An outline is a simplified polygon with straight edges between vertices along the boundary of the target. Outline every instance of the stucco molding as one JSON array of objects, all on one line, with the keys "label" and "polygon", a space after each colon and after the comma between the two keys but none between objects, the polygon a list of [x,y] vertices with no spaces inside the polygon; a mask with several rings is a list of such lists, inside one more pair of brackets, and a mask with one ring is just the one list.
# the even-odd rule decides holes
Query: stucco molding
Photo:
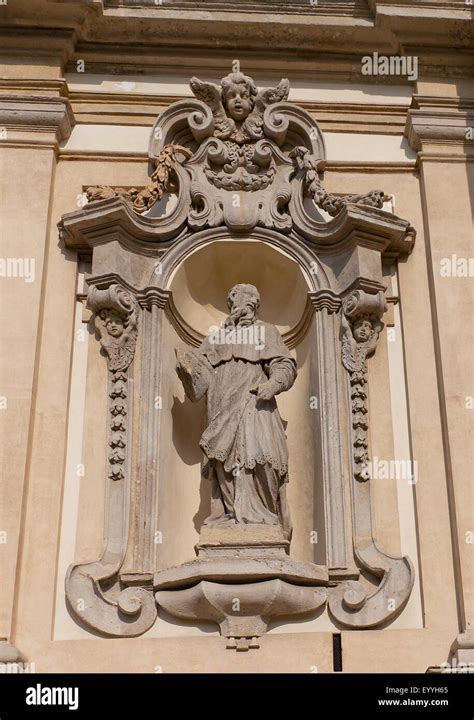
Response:
[{"label": "stucco molding", "polygon": [[[263,634],[269,618],[318,610],[328,599],[332,618],[346,626],[360,629],[384,625],[401,612],[413,586],[413,570],[409,558],[392,558],[378,549],[372,539],[371,486],[361,472],[368,459],[366,358],[374,351],[385,307],[382,261],[409,255],[416,234],[409,222],[382,210],[385,193],[380,190],[358,195],[331,194],[325,189],[321,174],[326,162],[324,141],[318,124],[306,111],[286,101],[290,85],[283,79],[276,86],[258,89],[251,78],[233,72],[216,85],[193,78],[190,84],[197,98],[177,102],[160,115],[150,136],[149,157],[154,167],[151,182],[145,189],[98,186],[88,189],[89,204],[62,217],[59,227],[65,246],[92,255],[89,300],[109,363],[110,424],[122,417],[118,447],[112,449],[113,465],[107,476],[108,545],[100,561],[71,567],[66,582],[70,607],[86,624],[108,635],[139,635],[154,623],[152,589],[160,606],[181,618],[216,621],[227,637],[240,643]],[[299,267],[307,286],[306,304],[297,323],[282,337],[290,348],[296,347],[314,327],[312,381],[319,394],[317,437],[321,460],[319,471],[324,499],[326,565],[295,562],[288,557],[290,537],[268,537],[266,528],[259,528],[255,538],[241,532],[237,559],[235,531],[211,542],[202,526],[197,559],[156,573],[162,465],[160,454],[164,412],[155,412],[157,398],[165,397],[166,316],[178,334],[190,347],[200,344],[202,336],[180,312],[173,296],[173,279],[187,259],[210,244],[228,241],[266,243]],[[353,534],[351,547],[345,497],[343,422],[348,413]],[[227,596],[248,585],[251,611],[242,622],[228,610]],[[164,192],[176,192],[177,202],[168,214],[153,213]],[[138,417],[131,419],[132,370],[139,385]],[[359,581],[360,568],[371,575],[378,587],[369,596]],[[132,430],[137,456],[132,478],[129,450]],[[347,379],[347,408],[342,384],[341,353]],[[116,583],[115,595],[108,594],[104,580],[108,578]],[[370,339],[363,338],[358,323],[370,325]],[[133,371],[135,340],[140,348],[138,368]],[[119,372],[120,398],[115,398],[115,376]],[[85,610],[75,611],[78,599],[86,598]],[[117,337],[111,343],[105,331]]]},{"label": "stucco molding", "polygon": [[69,100],[62,97],[48,98],[43,95],[18,95],[0,94],[0,126],[12,131],[25,132],[54,133],[57,144],[70,137],[75,121]]},{"label": "stucco molding", "polygon": [[108,400],[107,471],[106,484],[107,492],[106,511],[107,515],[104,549],[100,559],[94,562],[73,564],[69,567],[65,580],[66,596],[71,612],[89,627],[111,636],[133,636],[140,635],[152,626],[156,618],[156,610],[151,593],[142,587],[120,587],[114,595],[107,591],[107,584],[118,583],[118,574],[123,562],[127,546],[129,528],[131,474],[131,440],[132,432],[133,384],[131,370],[135,352],[138,318],[138,303],[136,298],[129,290],[118,283],[111,283],[105,289],[103,281],[101,289],[91,283],[87,303],[89,308],[94,314],[94,321],[108,365]]},{"label": "stucco molding", "polygon": [[368,392],[367,359],[375,353],[379,334],[383,327],[381,318],[387,307],[383,289],[373,294],[357,288],[347,294],[343,301],[341,317],[342,341],[342,361],[347,373],[347,386],[350,402],[351,474],[353,541],[355,556],[362,567],[380,581],[375,591],[370,593],[358,580],[343,581],[329,596],[329,609],[333,617],[345,626],[361,629],[376,627],[396,618],[408,602],[414,582],[414,567],[409,557],[398,558],[387,555],[376,544],[373,538],[371,500],[371,477],[368,441]]},{"label": "stucco molding", "polygon": [[405,130],[405,136],[414,151],[423,151],[425,144],[448,145],[460,145],[468,148],[472,143],[472,137],[468,139],[468,130],[474,131],[474,100],[461,100],[457,98],[442,98],[419,96],[414,96],[412,106],[408,112]]}]

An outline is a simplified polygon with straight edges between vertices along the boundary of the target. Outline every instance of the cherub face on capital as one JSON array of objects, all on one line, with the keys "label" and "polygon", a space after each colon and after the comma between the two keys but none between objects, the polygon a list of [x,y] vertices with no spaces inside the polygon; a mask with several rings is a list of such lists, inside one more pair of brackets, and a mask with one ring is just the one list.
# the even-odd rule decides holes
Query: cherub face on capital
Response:
[{"label": "cherub face on capital", "polygon": [[222,94],[222,103],[229,116],[237,122],[243,122],[248,116],[253,108],[257,91],[252,79],[240,72],[227,75],[221,82]]},{"label": "cherub face on capital", "polygon": [[112,309],[106,309],[101,312],[101,316],[104,322],[107,331],[109,335],[116,338],[120,337],[124,331],[124,323],[123,319],[120,314],[116,311]]},{"label": "cherub face on capital", "polygon": [[355,320],[353,327],[353,335],[355,339],[359,342],[366,342],[373,336],[374,330],[372,323],[368,318],[362,316]]}]

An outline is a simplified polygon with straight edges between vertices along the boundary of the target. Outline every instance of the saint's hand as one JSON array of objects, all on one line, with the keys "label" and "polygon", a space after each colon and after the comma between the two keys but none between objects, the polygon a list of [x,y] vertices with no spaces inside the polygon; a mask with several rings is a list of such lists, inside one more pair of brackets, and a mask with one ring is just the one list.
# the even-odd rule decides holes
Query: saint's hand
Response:
[{"label": "saint's hand", "polygon": [[269,380],[264,383],[260,385],[254,387],[250,389],[250,392],[257,395],[257,400],[269,400],[273,398],[277,391],[279,387],[275,383]]}]

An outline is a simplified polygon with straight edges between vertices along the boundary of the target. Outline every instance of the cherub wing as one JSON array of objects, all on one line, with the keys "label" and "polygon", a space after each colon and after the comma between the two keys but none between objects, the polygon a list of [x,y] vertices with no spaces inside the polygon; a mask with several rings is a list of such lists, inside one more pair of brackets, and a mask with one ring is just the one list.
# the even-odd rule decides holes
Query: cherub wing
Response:
[{"label": "cherub wing", "polygon": [[282,79],[275,88],[262,88],[257,95],[257,104],[260,100],[263,105],[263,109],[272,104],[279,102],[286,101],[288,98],[290,88],[289,79]]},{"label": "cherub wing", "polygon": [[345,368],[350,372],[356,372],[361,370],[363,359],[357,351],[357,343],[353,336],[351,326],[343,311],[341,318],[342,328],[342,361]]},{"label": "cherub wing", "polygon": [[221,90],[216,84],[201,81],[196,77],[192,77],[190,81],[190,87],[195,97],[205,103],[211,109],[214,119],[215,130],[213,134],[217,137],[225,139],[229,137],[234,128],[233,120],[228,118],[224,109],[221,98]]},{"label": "cherub wing", "polygon": [[263,137],[263,131],[262,129],[264,112],[267,107],[278,102],[286,101],[289,95],[290,85],[288,79],[282,79],[275,88],[263,88],[258,91],[255,101],[254,107],[247,119],[245,123],[246,128],[251,137],[256,139]]}]

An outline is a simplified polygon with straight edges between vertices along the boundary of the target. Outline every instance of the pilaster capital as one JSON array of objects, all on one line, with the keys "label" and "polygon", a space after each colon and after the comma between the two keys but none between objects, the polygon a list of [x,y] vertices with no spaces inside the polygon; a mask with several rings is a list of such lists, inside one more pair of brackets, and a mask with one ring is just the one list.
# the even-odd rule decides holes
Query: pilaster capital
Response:
[{"label": "pilaster capital", "polygon": [[2,142],[11,145],[33,144],[57,146],[60,142],[69,138],[75,123],[74,116],[69,100],[62,97],[47,97],[39,95],[23,94],[0,94],[0,138]]},{"label": "pilaster capital", "polygon": [[474,142],[474,99],[466,99],[422,96],[414,95],[412,105],[408,112],[405,130],[405,134],[412,149],[416,151],[425,151],[428,145],[432,147],[434,145],[443,146],[456,146],[471,155]]}]

